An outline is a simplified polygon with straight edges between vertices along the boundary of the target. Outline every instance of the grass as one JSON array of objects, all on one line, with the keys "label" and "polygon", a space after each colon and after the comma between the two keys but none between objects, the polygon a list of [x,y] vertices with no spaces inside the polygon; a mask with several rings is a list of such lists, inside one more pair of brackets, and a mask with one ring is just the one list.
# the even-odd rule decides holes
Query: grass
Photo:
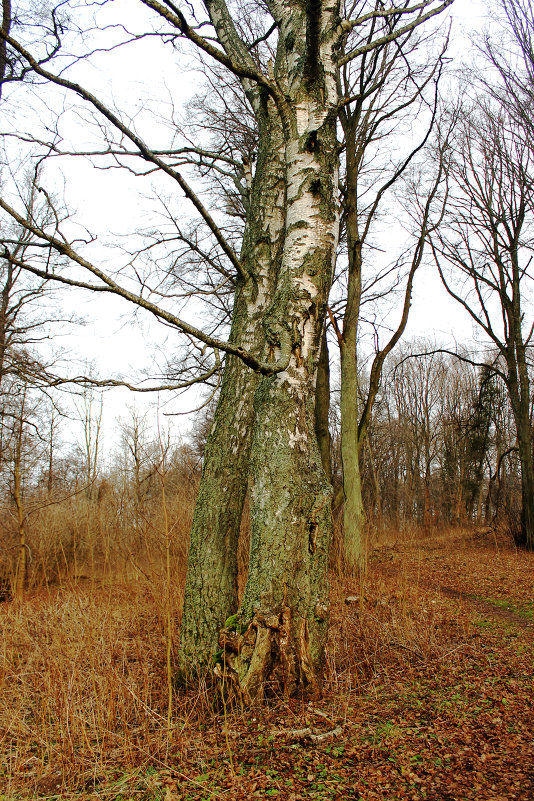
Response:
[{"label": "grass", "polygon": [[[0,800],[16,801],[30,798],[117,801],[202,801],[222,799],[371,799],[527,800],[534,791],[532,765],[532,628],[508,623],[480,628],[479,610],[465,597],[449,598],[439,590],[445,585],[507,607],[524,617],[532,607],[534,557],[504,545],[480,543],[455,535],[409,540],[373,550],[363,588],[334,579],[325,694],[319,703],[280,699],[260,709],[219,708],[212,689],[174,693],[170,730],[168,723],[167,648],[167,610],[147,579],[130,577],[47,588],[32,593],[21,603],[0,604]],[[172,617],[178,618],[183,573],[174,577]],[[306,728],[327,738],[314,742],[295,733]],[[347,604],[345,598],[356,595],[362,602]]]}]

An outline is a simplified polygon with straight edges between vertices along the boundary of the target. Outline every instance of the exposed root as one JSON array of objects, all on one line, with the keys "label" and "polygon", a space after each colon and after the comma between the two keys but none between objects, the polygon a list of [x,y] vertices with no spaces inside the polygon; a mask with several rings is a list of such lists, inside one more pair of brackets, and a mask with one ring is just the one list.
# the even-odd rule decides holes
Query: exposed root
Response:
[{"label": "exposed root", "polygon": [[319,697],[321,686],[310,658],[310,646],[307,619],[294,620],[290,608],[284,604],[279,614],[257,612],[246,628],[239,623],[238,616],[233,616],[229,621],[232,628],[224,628],[219,634],[218,640],[221,650],[218,654],[214,670],[215,676],[240,697],[244,704],[251,705],[261,702],[266,695],[271,693],[312,698]]}]

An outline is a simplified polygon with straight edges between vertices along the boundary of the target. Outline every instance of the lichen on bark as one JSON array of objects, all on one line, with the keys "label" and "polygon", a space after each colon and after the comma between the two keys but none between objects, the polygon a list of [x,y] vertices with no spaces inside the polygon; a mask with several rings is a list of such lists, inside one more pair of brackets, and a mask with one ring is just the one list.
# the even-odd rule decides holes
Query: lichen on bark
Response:
[{"label": "lichen on bark", "polygon": [[[230,613],[237,609],[237,550],[243,506],[249,480],[249,460],[254,420],[254,396],[259,377],[236,357],[227,356],[221,391],[203,459],[203,470],[193,519],[180,638],[179,666],[182,680],[210,669],[219,629]],[[243,241],[241,261],[250,279],[238,282],[235,293],[230,339],[260,357],[264,348],[261,321],[270,302],[279,266],[279,238],[283,230],[284,204],[282,152],[283,144],[280,122],[267,105],[259,104],[259,121],[260,143]]]}]

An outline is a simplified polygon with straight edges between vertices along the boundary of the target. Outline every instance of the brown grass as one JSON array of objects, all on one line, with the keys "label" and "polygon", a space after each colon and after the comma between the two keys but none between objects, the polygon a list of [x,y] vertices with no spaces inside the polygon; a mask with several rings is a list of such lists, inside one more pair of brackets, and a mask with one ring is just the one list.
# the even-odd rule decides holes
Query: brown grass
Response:
[{"label": "brown grass", "polygon": [[[33,589],[21,603],[11,602],[0,604],[1,657],[0,662],[0,799],[59,798],[170,801],[189,799],[269,797],[293,798],[281,780],[271,786],[272,777],[264,763],[265,749],[272,749],[283,731],[289,759],[303,759],[291,743],[291,732],[308,725],[317,733],[342,726],[344,743],[361,725],[362,708],[376,712],[387,699],[425,681],[444,682],[478,652],[480,633],[476,626],[476,611],[465,598],[455,601],[444,596],[440,588],[447,583],[474,595],[528,600],[532,582],[522,582],[526,562],[532,567],[532,558],[496,541],[478,542],[470,535],[454,532],[427,539],[412,535],[393,545],[376,542],[369,558],[367,577],[358,585],[335,578],[332,583],[332,609],[325,696],[319,707],[301,702],[273,701],[268,708],[249,712],[237,706],[223,706],[218,692],[205,686],[194,693],[174,692],[171,731],[167,723],[165,570],[163,542],[154,535],[159,526],[151,523],[154,539],[144,562],[137,564],[145,550],[118,561],[122,568],[99,559],[97,574],[79,582],[65,575],[57,585]],[[179,620],[185,561],[182,528],[173,528],[173,619]],[[308,797],[338,798],[312,793]]]}]

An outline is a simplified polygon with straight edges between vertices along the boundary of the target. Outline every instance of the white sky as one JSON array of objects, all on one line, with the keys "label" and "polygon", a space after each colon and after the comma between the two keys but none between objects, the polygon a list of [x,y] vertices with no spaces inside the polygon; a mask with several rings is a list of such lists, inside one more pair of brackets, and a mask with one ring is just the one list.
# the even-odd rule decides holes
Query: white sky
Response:
[{"label": "white sky", "polygon": [[[152,47],[149,41],[132,46],[129,56],[124,48],[99,57],[98,68],[83,63],[76,67],[77,78],[86,86],[108,91],[110,97],[128,97],[130,114],[137,112],[136,125],[140,133],[150,130],[150,145],[155,148],[154,139],[158,129],[152,123],[159,104],[164,102],[167,112],[173,103],[178,109],[195,88],[197,76],[192,68],[178,70],[179,57],[170,48]],[[99,374],[104,377],[114,376],[119,372],[131,378],[139,368],[148,368],[152,362],[153,344],[173,349],[170,331],[148,322],[128,324],[133,311],[127,303],[98,295],[94,298],[80,297],[80,311],[89,319],[86,326],[74,332],[68,343],[72,361],[77,355],[97,364]],[[143,220],[143,199],[138,192],[138,180],[120,171],[103,171],[95,169],[90,163],[77,160],[76,166],[63,163],[67,202],[76,206],[90,232],[107,232],[107,236],[127,231],[135,219]],[[416,278],[410,320],[404,340],[417,336],[435,336],[439,339],[464,341],[472,337],[472,323],[445,294],[435,270],[423,266]],[[468,52],[468,32],[481,30],[486,16],[486,3],[481,0],[455,0],[454,15],[461,21],[451,42],[454,56]],[[128,417],[128,405],[144,409],[150,401],[144,396],[134,396],[126,390],[114,390],[106,394],[105,425],[107,443],[116,441],[116,420],[118,416]],[[107,6],[111,15],[121,14],[123,19],[126,4],[128,25],[143,17],[144,11],[136,0],[122,0]],[[163,394],[159,405],[166,411],[184,410],[183,404]],[[190,424],[190,418],[180,417],[177,427],[185,432]],[[196,406],[198,394],[194,392],[188,402],[189,407]],[[176,187],[168,185],[169,192],[176,192]],[[111,88],[108,76],[112,76]]]}]

